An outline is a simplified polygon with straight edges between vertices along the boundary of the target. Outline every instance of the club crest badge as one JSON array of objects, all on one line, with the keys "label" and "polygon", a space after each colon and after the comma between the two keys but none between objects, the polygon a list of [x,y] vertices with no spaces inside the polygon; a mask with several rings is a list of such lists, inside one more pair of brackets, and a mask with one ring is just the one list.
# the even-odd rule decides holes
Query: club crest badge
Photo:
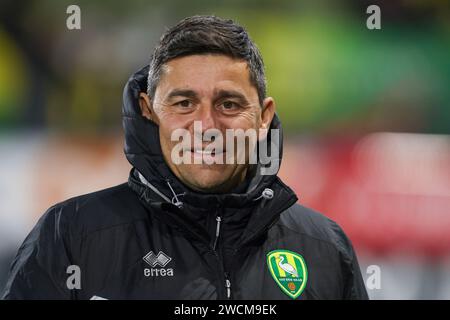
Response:
[{"label": "club crest badge", "polygon": [[275,250],[267,253],[267,263],[269,271],[275,281],[284,293],[293,299],[298,298],[304,290],[306,286],[308,275],[307,267],[304,259],[300,254],[287,250]]}]

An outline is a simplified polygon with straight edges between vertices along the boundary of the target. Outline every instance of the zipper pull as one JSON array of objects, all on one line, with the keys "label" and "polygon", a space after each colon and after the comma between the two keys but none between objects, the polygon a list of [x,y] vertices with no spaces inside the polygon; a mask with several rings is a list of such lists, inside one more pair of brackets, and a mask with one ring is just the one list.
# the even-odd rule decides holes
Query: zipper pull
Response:
[{"label": "zipper pull", "polygon": [[216,218],[217,223],[216,226],[216,230],[215,239],[213,247],[214,251],[216,248],[217,242],[219,237],[220,231],[221,218],[222,217],[218,216]]},{"label": "zipper pull", "polygon": [[228,276],[226,272],[225,274],[225,283],[227,298],[230,299],[231,297],[231,283],[229,279],[228,280]]}]

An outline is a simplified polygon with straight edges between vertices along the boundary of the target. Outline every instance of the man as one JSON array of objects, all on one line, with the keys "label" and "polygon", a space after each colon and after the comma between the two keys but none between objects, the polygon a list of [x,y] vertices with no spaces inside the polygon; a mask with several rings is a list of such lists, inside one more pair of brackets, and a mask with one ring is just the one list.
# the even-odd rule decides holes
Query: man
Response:
[{"label": "man", "polygon": [[[211,16],[194,16],[183,20],[164,34],[155,50],[150,64],[133,75],[124,89],[123,122],[125,134],[125,154],[133,167],[128,182],[108,189],[70,199],[51,207],[40,220],[21,247],[12,265],[11,274],[3,296],[7,299],[38,299],[43,298],[66,299],[366,299],[367,295],[352,245],[338,225],[324,216],[298,204],[296,195],[276,175],[282,151],[280,137],[268,133],[281,131],[280,122],[275,113],[275,99],[266,96],[264,70],[260,53],[243,28],[231,21]],[[238,141],[238,136],[223,139],[227,130],[255,132],[256,140],[245,137],[246,152],[224,143],[222,148],[210,148],[210,143]],[[259,154],[257,163],[251,163],[251,151],[269,148],[271,162],[262,163],[265,154]],[[182,129],[184,139],[173,139],[173,133]],[[217,134],[204,138],[208,130]],[[244,153],[244,161],[236,161]],[[200,136],[200,143],[191,142]],[[268,164],[276,170],[266,170]],[[207,163],[208,156],[215,161]]]}]

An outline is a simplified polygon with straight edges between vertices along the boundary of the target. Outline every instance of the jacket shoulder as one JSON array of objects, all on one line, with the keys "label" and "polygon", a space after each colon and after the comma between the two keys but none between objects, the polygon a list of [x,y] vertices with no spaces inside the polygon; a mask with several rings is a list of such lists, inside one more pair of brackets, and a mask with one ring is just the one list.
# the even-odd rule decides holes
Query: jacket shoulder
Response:
[{"label": "jacket shoulder", "polygon": [[46,219],[55,218],[59,221],[60,227],[65,226],[71,230],[71,235],[75,237],[80,237],[95,231],[129,223],[144,218],[142,207],[135,193],[129,188],[127,182],[122,184],[101,190],[70,198],[54,205],[48,209],[44,216]]},{"label": "jacket shoulder", "polygon": [[279,223],[283,226],[295,232],[300,233],[317,241],[323,241],[330,244],[348,257],[351,257],[353,253],[353,248],[350,241],[341,227],[334,221],[319,212],[296,203],[281,214]]},{"label": "jacket shoulder", "polygon": [[2,299],[72,299],[72,292],[66,288],[66,267],[76,262],[72,242],[73,238],[80,238],[93,232],[124,224],[136,219],[136,202],[136,195],[125,183],[117,186],[91,193],[71,198],[52,206],[45,212],[25,239],[11,265],[10,275],[2,295]]},{"label": "jacket shoulder", "polygon": [[368,297],[355,252],[350,241],[342,229],[337,223],[320,213],[298,204],[295,204],[283,212],[278,223],[282,227],[287,228],[293,232],[300,234],[308,239],[312,243],[319,241],[325,242],[331,247],[335,248],[339,254],[341,266],[343,267],[342,272],[344,286],[343,295],[343,299],[368,299]]}]

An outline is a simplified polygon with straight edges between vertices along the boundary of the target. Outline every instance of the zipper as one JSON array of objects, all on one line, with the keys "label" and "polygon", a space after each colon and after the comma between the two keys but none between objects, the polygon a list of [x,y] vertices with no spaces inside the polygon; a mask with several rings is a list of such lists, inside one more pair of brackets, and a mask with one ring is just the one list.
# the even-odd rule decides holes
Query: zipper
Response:
[{"label": "zipper", "polygon": [[[219,254],[216,249],[217,248],[218,240],[220,236],[220,230],[222,218],[221,217],[219,213],[216,217],[216,228],[215,237],[213,245],[213,250],[219,261],[221,260],[219,256]],[[229,276],[227,272],[224,272],[226,298],[229,299],[231,298],[231,283],[229,279]]]},{"label": "zipper", "polygon": [[[235,257],[238,252],[243,248],[244,244],[249,242],[256,238],[260,232],[261,232],[265,229],[270,229],[276,222],[279,217],[279,215],[275,215],[272,219],[270,219],[268,223],[265,227],[259,228],[256,232],[246,239],[235,249],[231,258],[233,260],[235,260]],[[231,283],[229,279],[229,275],[226,271],[225,274],[225,283],[226,293],[227,299],[231,299]],[[288,208],[294,203],[296,202],[293,201],[289,201],[286,205],[281,208],[280,212],[282,212]],[[233,269],[233,267],[230,268]]]},{"label": "zipper", "polygon": [[215,252],[217,244],[220,233],[220,227],[221,221],[221,217],[218,215],[216,218],[216,229],[215,238],[213,246],[213,249]]},{"label": "zipper", "polygon": [[[219,254],[216,249],[220,235],[220,230],[222,219],[218,209],[218,214],[216,217],[216,229],[214,242],[212,248],[213,253],[216,257],[219,263],[219,269],[224,273],[225,277],[225,287],[226,295],[227,299],[231,299],[231,283],[227,272],[225,272],[222,264],[222,260]],[[211,249],[211,241],[209,237],[209,241],[205,241],[206,238],[195,232],[189,228],[185,228],[189,233],[197,239],[201,240],[203,242],[209,243]],[[162,203],[162,205],[167,204],[169,208],[175,211],[181,212],[181,208],[172,202],[167,200],[168,203]],[[181,222],[174,218],[178,216],[176,213],[174,217],[169,215],[168,214],[169,220],[176,224]],[[152,204],[144,200],[144,204],[149,210],[152,206]],[[166,209],[162,208],[163,212]],[[220,206],[217,207],[219,210]],[[179,216],[184,216],[180,214]]]},{"label": "zipper", "polygon": [[231,281],[229,279],[228,273],[225,273],[225,281],[226,293],[227,299],[231,299]]}]

